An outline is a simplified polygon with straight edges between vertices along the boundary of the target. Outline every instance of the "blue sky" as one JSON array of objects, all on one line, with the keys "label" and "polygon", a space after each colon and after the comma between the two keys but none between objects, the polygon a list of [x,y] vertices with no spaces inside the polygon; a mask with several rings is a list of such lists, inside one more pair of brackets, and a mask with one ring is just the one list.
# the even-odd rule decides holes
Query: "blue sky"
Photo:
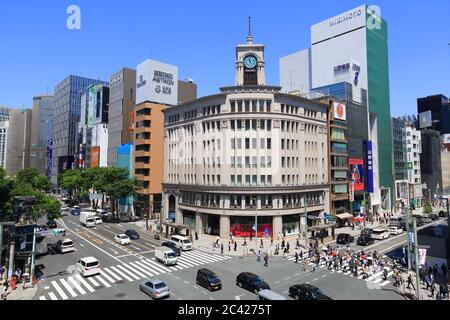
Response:
[{"label": "blue sky", "polygon": [[[0,105],[15,107],[31,107],[33,95],[53,92],[54,86],[69,74],[109,80],[109,75],[123,67],[134,67],[145,59],[151,58],[179,66],[180,79],[191,76],[198,85],[199,96],[217,93],[219,86],[234,85],[234,62],[236,44],[245,42],[247,30],[247,16],[252,15],[252,32],[256,42],[266,44],[266,71],[267,83],[277,85],[279,81],[278,62],[280,57],[308,47],[310,43],[310,26],[328,18],[363,4],[363,1],[303,0],[283,1],[202,1],[198,0],[178,1],[130,0],[125,1],[97,0],[42,0],[38,1],[0,1]],[[382,15],[389,23],[390,75],[391,93],[391,112],[393,116],[416,113],[416,98],[437,93],[450,94],[450,26],[448,22],[449,0],[408,1],[398,0],[378,0],[365,3],[381,6]],[[75,4],[81,7],[81,30],[70,30],[66,28],[67,6]]]}]

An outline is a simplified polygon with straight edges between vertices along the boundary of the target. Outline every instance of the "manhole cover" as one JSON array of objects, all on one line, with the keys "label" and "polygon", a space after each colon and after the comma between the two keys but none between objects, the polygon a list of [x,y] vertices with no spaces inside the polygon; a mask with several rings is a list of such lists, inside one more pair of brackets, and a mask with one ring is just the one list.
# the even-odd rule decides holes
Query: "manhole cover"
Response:
[{"label": "manhole cover", "polygon": [[118,298],[122,298],[126,296],[126,294],[124,293],[119,293],[114,295],[116,296],[114,297]]}]

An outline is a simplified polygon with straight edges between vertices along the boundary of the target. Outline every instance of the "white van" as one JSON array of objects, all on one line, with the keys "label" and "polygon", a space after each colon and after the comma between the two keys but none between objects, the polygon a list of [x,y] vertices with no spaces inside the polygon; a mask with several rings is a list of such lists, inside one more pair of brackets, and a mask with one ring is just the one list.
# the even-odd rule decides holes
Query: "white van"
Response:
[{"label": "white van", "polygon": [[192,250],[192,242],[186,237],[181,236],[177,235],[173,235],[175,236],[172,236],[170,241],[176,245],[179,248],[184,251],[187,251]]},{"label": "white van", "polygon": [[57,243],[57,249],[61,254],[75,251],[75,248],[72,240],[70,239],[62,239],[64,240],[59,240]]},{"label": "white van", "polygon": [[98,260],[93,257],[84,257],[86,258],[82,258],[77,262],[76,267],[77,269],[83,277],[86,277],[96,275],[101,273]]},{"label": "white van", "polygon": [[390,232],[384,228],[377,228],[372,230],[372,236],[371,234],[372,239],[381,240],[382,240],[386,239],[390,237]]},{"label": "white van", "polygon": [[155,250],[155,260],[160,262],[166,265],[176,265],[178,261],[177,255],[176,254],[172,249],[165,247],[156,247]]}]

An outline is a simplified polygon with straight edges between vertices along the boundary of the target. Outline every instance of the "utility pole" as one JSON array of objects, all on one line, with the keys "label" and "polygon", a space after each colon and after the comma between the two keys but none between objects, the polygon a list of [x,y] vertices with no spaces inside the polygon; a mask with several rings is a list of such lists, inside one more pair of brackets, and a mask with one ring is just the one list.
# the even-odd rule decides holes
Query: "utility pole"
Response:
[{"label": "utility pole", "polygon": [[305,209],[305,244],[306,250],[308,247],[308,209],[307,205],[308,207],[307,201],[308,203],[306,196],[305,197],[305,205],[304,203]]},{"label": "utility pole", "polygon": [[33,283],[33,279],[35,274],[35,260],[36,242],[36,236],[37,228],[35,228],[33,234],[33,240],[32,253],[31,266],[30,271],[30,275],[29,286],[31,287]]},{"label": "utility pole", "polygon": [[14,266],[14,253],[15,245],[14,236],[12,236],[10,247],[9,263],[8,270],[8,281],[12,281],[11,280],[13,274]]},{"label": "utility pole", "polygon": [[258,209],[257,198],[258,197],[254,196],[253,199],[255,203],[255,240],[257,245],[258,243],[258,225],[257,221],[258,213]]},{"label": "utility pole", "polygon": [[417,219],[413,218],[414,242],[414,246],[415,262],[416,282],[416,288],[417,300],[420,300],[420,283],[419,264],[418,246],[417,227],[416,220]]},{"label": "utility pole", "polygon": [[408,185],[407,202],[405,210],[406,210],[406,216],[407,240],[408,238],[407,245],[407,251],[408,267],[408,271],[411,270],[412,266],[411,259],[411,251],[412,253],[411,246],[411,241],[409,241],[409,237],[411,229],[410,224],[410,212],[409,207],[410,205],[409,200],[410,202],[409,191],[409,183]]}]

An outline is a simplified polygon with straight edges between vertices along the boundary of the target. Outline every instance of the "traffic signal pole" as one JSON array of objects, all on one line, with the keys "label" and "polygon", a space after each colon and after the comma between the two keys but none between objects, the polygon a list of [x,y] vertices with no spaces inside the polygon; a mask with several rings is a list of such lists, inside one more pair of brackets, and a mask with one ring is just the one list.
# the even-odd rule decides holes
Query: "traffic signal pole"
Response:
[{"label": "traffic signal pole", "polygon": [[33,238],[32,255],[30,273],[29,286],[31,287],[33,284],[33,279],[35,275],[35,260],[36,242],[36,233],[37,229],[35,227],[33,234]]},{"label": "traffic signal pole", "polygon": [[420,264],[418,251],[419,247],[418,244],[417,229],[417,225],[415,217],[413,220],[414,241],[414,246],[415,262],[416,282],[416,288],[417,300],[420,300],[420,281],[419,264]]}]

